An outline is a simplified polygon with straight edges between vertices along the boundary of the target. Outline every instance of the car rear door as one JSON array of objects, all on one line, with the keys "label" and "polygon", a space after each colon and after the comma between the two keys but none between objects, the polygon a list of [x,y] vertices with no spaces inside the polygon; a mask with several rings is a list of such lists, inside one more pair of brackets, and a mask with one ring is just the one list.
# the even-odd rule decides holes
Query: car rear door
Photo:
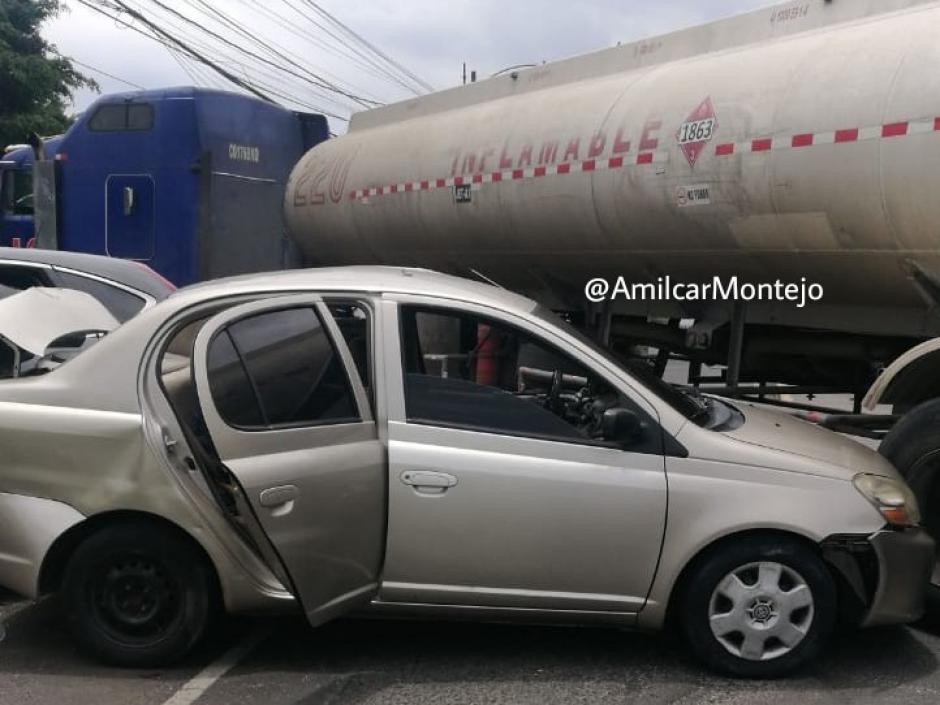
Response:
[{"label": "car rear door", "polygon": [[327,307],[316,295],[290,295],[234,307],[214,316],[200,331],[194,343],[193,367],[199,402],[209,434],[219,459],[239,482],[257,521],[288,572],[291,584],[310,621],[316,625],[369,600],[376,591],[383,556],[386,521],[386,457],[366,393],[349,350]]}]

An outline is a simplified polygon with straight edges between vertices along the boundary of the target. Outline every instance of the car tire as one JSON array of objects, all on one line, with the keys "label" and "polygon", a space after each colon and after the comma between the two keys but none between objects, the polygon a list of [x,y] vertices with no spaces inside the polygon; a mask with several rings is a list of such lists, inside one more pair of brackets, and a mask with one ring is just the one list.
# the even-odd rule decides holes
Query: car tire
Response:
[{"label": "car tire", "polygon": [[709,552],[692,567],[679,601],[680,628],[693,653],[709,667],[722,673],[744,678],[773,678],[782,676],[804,665],[816,656],[832,633],[837,620],[837,590],[832,576],[819,556],[799,541],[775,536],[752,536],[730,541]]},{"label": "car tire", "polygon": [[213,576],[207,561],[191,541],[182,535],[146,522],[129,522],[107,527],[93,534],[78,546],[67,563],[62,592],[62,605],[71,628],[78,641],[96,657],[110,664],[129,667],[161,667],[182,659],[203,636],[212,617]]},{"label": "car tire", "polygon": [[[915,494],[921,511],[923,526],[936,541],[940,542],[940,399],[920,404],[904,415],[885,437],[878,449],[879,453],[891,462],[908,483]],[[928,587],[927,616],[930,621],[940,621],[940,586],[935,582]],[[935,567],[934,576],[940,576],[940,572]]]}]

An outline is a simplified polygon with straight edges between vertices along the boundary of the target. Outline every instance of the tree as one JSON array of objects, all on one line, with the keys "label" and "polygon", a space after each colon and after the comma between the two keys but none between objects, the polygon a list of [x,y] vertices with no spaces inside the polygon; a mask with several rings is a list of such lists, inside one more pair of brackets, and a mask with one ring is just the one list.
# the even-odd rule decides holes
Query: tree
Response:
[{"label": "tree", "polygon": [[0,0],[0,151],[6,144],[25,142],[31,131],[45,136],[65,131],[71,121],[64,113],[73,91],[82,86],[97,89],[97,84],[77,71],[70,60],[58,54],[55,47],[44,40],[39,33],[41,23],[63,11],[62,0]]}]

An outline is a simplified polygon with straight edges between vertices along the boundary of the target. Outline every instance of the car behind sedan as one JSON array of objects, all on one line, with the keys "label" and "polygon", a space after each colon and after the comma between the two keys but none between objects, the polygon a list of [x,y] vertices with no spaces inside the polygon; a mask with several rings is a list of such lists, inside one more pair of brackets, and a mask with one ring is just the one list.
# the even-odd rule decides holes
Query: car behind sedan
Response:
[{"label": "car behind sedan", "polygon": [[84,292],[99,300],[119,322],[124,322],[144,309],[165,298],[175,290],[174,286],[143,263],[116,258],[80,253],[41,249],[0,247],[0,299],[14,292],[36,287],[52,287],[72,289]]},{"label": "car behind sedan", "polygon": [[180,658],[205,634],[216,601],[233,613],[301,612],[313,626],[345,614],[540,621],[657,630],[674,618],[694,653],[712,668],[743,676],[774,676],[790,671],[818,655],[840,616],[865,626],[918,619],[935,552],[910,491],[887,461],[857,443],[783,415],[675,389],[620,362],[534,302],[497,288],[420,270],[369,267],[311,270],[236,278],[191,287],[140,313],[84,353],[45,375],[0,383],[0,584],[31,598],[59,591],[67,620],[85,646],[109,662],[150,666]]}]

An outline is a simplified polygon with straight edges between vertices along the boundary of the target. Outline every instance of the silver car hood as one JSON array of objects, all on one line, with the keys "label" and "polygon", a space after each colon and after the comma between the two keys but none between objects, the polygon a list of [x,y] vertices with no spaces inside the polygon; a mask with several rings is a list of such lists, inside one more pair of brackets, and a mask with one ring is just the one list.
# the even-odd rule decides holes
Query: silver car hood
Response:
[{"label": "silver car hood", "polygon": [[[745,421],[738,429],[721,433],[740,442],[816,461],[828,467],[819,467],[819,475],[839,475],[848,478],[859,472],[864,472],[897,478],[897,472],[890,463],[876,452],[856,441],[785,413],[769,410],[748,404],[735,403],[745,417]],[[846,469],[846,473],[832,472],[837,468]]]},{"label": "silver car hood", "polygon": [[15,346],[36,356],[42,356],[55,340],[70,334],[88,332],[109,332],[118,327],[119,323],[99,301],[90,295],[76,290],[59,288],[33,287],[0,300],[0,335]]}]

